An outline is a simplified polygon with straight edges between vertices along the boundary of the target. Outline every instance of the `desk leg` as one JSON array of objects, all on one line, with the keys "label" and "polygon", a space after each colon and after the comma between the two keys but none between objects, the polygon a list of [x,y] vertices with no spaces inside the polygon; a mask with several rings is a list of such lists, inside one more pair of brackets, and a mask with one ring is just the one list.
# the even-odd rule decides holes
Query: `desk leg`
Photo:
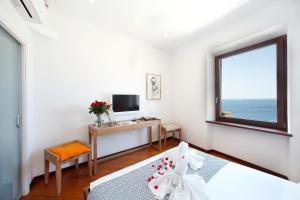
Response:
[{"label": "desk leg", "polygon": [[93,154],[94,158],[93,165],[93,171],[95,176],[97,172],[97,136],[95,133],[93,136],[93,152],[94,156]]},{"label": "desk leg", "polygon": [[149,146],[152,146],[152,128],[150,125],[148,128],[148,140]]},{"label": "desk leg", "polygon": [[92,148],[92,135],[90,131],[89,133],[89,143]]},{"label": "desk leg", "polygon": [[159,150],[161,150],[161,126],[159,123],[158,128],[158,136],[159,146]]}]

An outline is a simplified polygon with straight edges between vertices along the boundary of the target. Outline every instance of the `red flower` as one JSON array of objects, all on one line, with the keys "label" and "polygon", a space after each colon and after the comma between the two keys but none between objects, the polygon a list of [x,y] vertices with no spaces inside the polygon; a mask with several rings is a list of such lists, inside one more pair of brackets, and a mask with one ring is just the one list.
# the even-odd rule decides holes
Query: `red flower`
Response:
[{"label": "red flower", "polygon": [[168,158],[165,158],[165,160],[168,160]]},{"label": "red flower", "polygon": [[165,165],[167,165],[166,161],[164,164]]},{"label": "red flower", "polygon": [[95,100],[95,101],[90,104],[89,113],[95,113],[93,114],[97,115],[105,113],[109,114],[108,113],[109,108],[110,110],[111,105],[108,105],[107,102]]},{"label": "red flower", "polygon": [[147,180],[148,182],[152,182],[150,181],[153,179],[149,178]]},{"label": "red flower", "polygon": [[158,188],[157,184],[156,186],[155,184],[154,189],[157,190]]}]

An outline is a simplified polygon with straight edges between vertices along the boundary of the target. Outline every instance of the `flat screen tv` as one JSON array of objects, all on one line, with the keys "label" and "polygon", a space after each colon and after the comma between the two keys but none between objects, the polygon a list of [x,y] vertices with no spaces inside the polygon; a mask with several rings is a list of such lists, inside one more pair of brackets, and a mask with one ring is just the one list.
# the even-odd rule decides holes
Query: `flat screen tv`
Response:
[{"label": "flat screen tv", "polygon": [[127,95],[119,94],[116,94],[112,95],[112,101],[113,111],[116,112],[124,112],[139,111],[139,95]]}]

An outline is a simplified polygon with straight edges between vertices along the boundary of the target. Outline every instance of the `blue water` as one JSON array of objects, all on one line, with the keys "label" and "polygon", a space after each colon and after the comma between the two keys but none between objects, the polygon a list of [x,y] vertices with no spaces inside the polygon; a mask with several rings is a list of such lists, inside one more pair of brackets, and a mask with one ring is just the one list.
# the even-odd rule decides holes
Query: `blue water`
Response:
[{"label": "blue water", "polygon": [[250,120],[262,121],[273,122],[277,122],[277,103],[276,99],[253,99],[249,100],[247,99],[239,100],[241,99],[238,99],[234,100],[222,100],[221,105],[221,112],[231,112],[233,118],[247,119]]}]

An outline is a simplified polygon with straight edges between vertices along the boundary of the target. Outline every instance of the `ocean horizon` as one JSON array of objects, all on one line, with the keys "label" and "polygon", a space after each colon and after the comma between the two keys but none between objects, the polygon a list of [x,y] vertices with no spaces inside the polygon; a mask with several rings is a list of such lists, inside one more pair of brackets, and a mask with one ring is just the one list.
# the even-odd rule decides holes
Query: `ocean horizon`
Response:
[{"label": "ocean horizon", "polygon": [[232,118],[236,118],[252,120],[258,121],[277,122],[277,100],[275,99],[269,98],[271,99],[222,99],[221,104],[221,112],[231,112]]}]

